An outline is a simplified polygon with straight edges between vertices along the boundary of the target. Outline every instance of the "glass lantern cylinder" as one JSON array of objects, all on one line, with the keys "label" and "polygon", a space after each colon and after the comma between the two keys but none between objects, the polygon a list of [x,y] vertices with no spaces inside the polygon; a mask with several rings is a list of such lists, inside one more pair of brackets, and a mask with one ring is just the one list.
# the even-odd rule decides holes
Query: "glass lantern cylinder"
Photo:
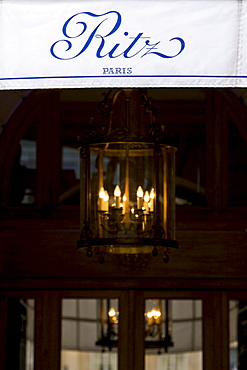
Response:
[{"label": "glass lantern cylinder", "polygon": [[[94,254],[99,255],[99,261],[103,262],[106,254],[112,254],[137,255],[150,253],[154,256],[161,254],[167,263],[170,249],[179,246],[174,239],[175,231],[175,148],[161,140],[160,132],[153,124],[152,116],[150,110],[138,129],[138,110],[135,106],[130,104],[132,90],[127,90],[127,94],[123,94],[121,89],[122,106],[124,105],[125,126],[119,122],[115,123],[112,114],[107,134],[103,135],[97,135],[84,142],[81,148],[81,236],[77,247],[85,249],[89,258]],[[144,110],[142,93],[133,102],[142,103],[140,109]],[[135,89],[133,99],[137,97]]]}]

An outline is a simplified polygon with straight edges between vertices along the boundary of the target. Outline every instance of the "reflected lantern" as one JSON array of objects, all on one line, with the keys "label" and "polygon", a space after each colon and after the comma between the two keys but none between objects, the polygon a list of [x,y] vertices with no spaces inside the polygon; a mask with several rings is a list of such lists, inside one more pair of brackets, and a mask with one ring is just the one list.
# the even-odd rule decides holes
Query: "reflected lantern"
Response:
[{"label": "reflected lantern", "polygon": [[102,120],[98,126],[91,123],[82,136],[78,138],[81,156],[81,233],[78,248],[84,250],[89,258],[96,256],[100,263],[104,263],[106,257],[110,255],[122,256],[127,261],[134,265],[140,260],[141,256],[161,256],[165,262],[169,262],[169,255],[172,248],[178,248],[178,244],[175,240],[175,147],[170,143],[163,126],[155,124],[155,111],[144,89],[121,89],[119,90],[110,90],[99,106]]}]

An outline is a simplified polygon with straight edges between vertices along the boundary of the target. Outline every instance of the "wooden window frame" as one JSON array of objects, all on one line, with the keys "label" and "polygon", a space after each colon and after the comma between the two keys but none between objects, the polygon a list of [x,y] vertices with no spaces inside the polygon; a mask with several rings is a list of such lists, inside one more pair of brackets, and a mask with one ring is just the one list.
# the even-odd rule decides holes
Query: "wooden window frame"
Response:
[{"label": "wooden window frame", "polygon": [[61,346],[61,309],[62,299],[74,298],[118,298],[120,315],[119,328],[118,370],[144,370],[145,362],[144,340],[139,339],[143,337],[144,327],[144,321],[139,320],[143,315],[145,307],[145,299],[159,298],[164,299],[179,299],[202,300],[203,308],[203,370],[212,370],[212,363],[216,369],[228,370],[229,366],[229,299],[247,299],[247,291],[237,292],[215,291],[177,290],[125,290],[102,290],[74,289],[70,290],[44,289],[46,290],[14,291],[5,291],[1,300],[1,315],[2,329],[0,338],[2,343],[1,348],[0,364],[1,368],[5,368],[5,344],[7,309],[7,298],[14,298],[35,299],[35,370],[45,369],[50,370],[60,370]]}]

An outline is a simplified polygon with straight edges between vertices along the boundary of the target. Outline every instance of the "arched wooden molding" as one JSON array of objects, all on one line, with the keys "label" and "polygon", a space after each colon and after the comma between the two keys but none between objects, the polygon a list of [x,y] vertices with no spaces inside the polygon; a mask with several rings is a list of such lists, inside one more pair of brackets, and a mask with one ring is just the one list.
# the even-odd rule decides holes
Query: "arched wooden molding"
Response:
[{"label": "arched wooden molding", "polygon": [[[34,122],[38,122],[37,142],[38,146],[37,151],[37,206],[41,209],[49,209],[76,192],[77,188],[69,189],[66,194],[59,194],[59,180],[61,165],[61,142],[60,127],[62,120],[61,115],[64,110],[61,109],[64,103],[59,101],[59,92],[56,90],[34,90],[24,98],[22,102],[13,113],[4,126],[3,132],[0,136],[0,204],[3,209],[7,206],[10,179],[12,166],[18,147],[20,141],[23,137],[28,129]],[[206,135],[211,139],[206,142],[207,174],[207,179],[206,190],[209,200],[209,207],[217,213],[226,208],[227,202],[227,196],[226,181],[222,177],[226,176],[227,169],[222,170],[222,166],[226,166],[224,154],[227,148],[226,143],[226,138],[222,137],[222,133],[225,118],[229,116],[233,117],[234,122],[247,145],[247,131],[245,122],[247,115],[247,107],[242,98],[238,96],[234,89],[204,89],[206,97]],[[89,112],[85,108],[89,104],[81,102],[83,109],[86,119],[82,117],[82,125],[87,120]],[[190,110],[193,110],[193,102],[190,100]],[[164,117],[164,109],[163,108],[162,113]],[[68,101],[65,106],[69,106]],[[75,114],[79,114],[78,110]]]}]

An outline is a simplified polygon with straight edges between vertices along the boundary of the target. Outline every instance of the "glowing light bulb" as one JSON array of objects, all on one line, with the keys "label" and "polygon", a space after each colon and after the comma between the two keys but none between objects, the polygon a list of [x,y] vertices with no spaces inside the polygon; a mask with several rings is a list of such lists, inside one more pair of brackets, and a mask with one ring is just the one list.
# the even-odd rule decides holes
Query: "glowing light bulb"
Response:
[{"label": "glowing light bulb", "polygon": [[121,195],[121,191],[119,186],[117,185],[114,190],[114,196],[116,197],[120,197]]},{"label": "glowing light bulb", "polygon": [[147,316],[148,318],[152,318],[152,312],[150,310],[148,313],[147,311]]},{"label": "glowing light bulb", "polygon": [[104,196],[104,201],[107,202],[109,201],[109,195],[107,191],[105,189]]},{"label": "glowing light bulb", "polygon": [[140,185],[137,189],[137,209],[142,209],[143,197],[143,190],[141,186]]},{"label": "glowing light bulb", "polygon": [[148,214],[149,208],[149,202],[150,198],[149,193],[148,191],[145,191],[144,198],[143,197],[144,201],[144,205],[143,203],[144,209],[144,213],[147,214]]},{"label": "glowing light bulb", "polygon": [[142,199],[144,192],[143,194],[143,190],[141,186],[140,185],[137,189],[137,197],[141,197]]},{"label": "glowing light bulb", "polygon": [[118,314],[113,307],[109,310],[108,315],[110,319],[110,321],[112,324],[116,324],[118,323],[117,314]]},{"label": "glowing light bulb", "polygon": [[113,307],[109,310],[108,314],[110,317],[114,317],[116,314],[116,312],[114,308]]},{"label": "glowing light bulb", "polygon": [[155,196],[154,189],[153,187],[150,192],[150,212],[153,212],[154,210],[154,200]]},{"label": "glowing light bulb", "polygon": [[105,193],[104,187],[101,187],[99,193],[99,197],[100,199],[104,199]]},{"label": "glowing light bulb", "polygon": [[[152,310],[146,313],[147,318],[150,320],[152,319],[157,320],[161,317],[161,312],[157,310],[154,307]],[[151,321],[148,322],[151,323]]]},{"label": "glowing light bulb", "polygon": [[104,197],[103,210],[107,212],[108,212],[109,208],[109,195],[107,191],[105,189],[104,193]]},{"label": "glowing light bulb", "polygon": [[122,213],[125,214],[126,212],[126,204],[127,198],[125,194],[124,193],[122,200],[123,200],[123,204]]},{"label": "glowing light bulb", "polygon": [[144,202],[148,203],[150,199],[149,192],[147,191],[145,191],[144,198]]},{"label": "glowing light bulb", "polygon": [[102,211],[104,207],[104,203],[105,191],[103,187],[101,187],[99,193],[99,210]]},{"label": "glowing light bulb", "polygon": [[116,206],[116,208],[120,208],[120,201],[121,191],[119,186],[117,185],[114,190],[114,194]]},{"label": "glowing light bulb", "polygon": [[161,316],[161,312],[156,310],[154,310],[153,315],[154,319],[156,320]]}]

